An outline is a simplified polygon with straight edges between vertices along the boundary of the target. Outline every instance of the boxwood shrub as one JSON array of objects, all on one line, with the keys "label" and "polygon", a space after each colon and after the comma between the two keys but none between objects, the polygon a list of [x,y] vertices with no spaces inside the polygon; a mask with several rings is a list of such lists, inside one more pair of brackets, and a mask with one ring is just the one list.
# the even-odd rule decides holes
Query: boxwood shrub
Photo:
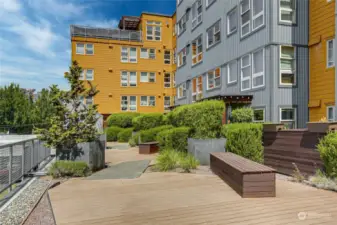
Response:
[{"label": "boxwood shrub", "polygon": [[129,141],[129,140],[132,136],[133,128],[127,128],[123,129],[119,132],[117,138],[118,136],[118,142],[125,142],[125,143]]},{"label": "boxwood shrub", "polygon": [[[171,125],[163,125],[165,126],[161,126],[153,128],[146,130],[144,130],[140,131],[140,135],[141,141],[142,143],[156,141],[157,137],[157,134],[162,131],[171,129],[174,127]],[[138,140],[137,141],[138,143]]]},{"label": "boxwood shrub", "polygon": [[112,142],[112,141],[116,141],[118,140],[118,136],[119,132],[120,132],[124,129],[116,126],[112,126],[107,128],[106,127],[105,134],[106,132],[107,141]]},{"label": "boxwood shrub", "polygon": [[127,128],[132,127],[132,122],[133,118],[134,118],[140,115],[139,113],[130,112],[126,112],[124,113],[116,113],[109,116],[107,120],[107,124],[109,127],[112,126],[116,126],[124,128]]},{"label": "boxwood shrub", "polygon": [[133,118],[132,122],[134,127],[136,131],[143,130],[145,130],[163,125],[165,123],[163,114],[159,113],[149,113],[147,114],[141,114],[140,116]]},{"label": "boxwood shrub", "polygon": [[324,164],[325,170],[326,175],[331,178],[337,178],[337,133],[333,132],[331,132],[323,138],[320,141],[317,147],[320,154],[320,156]]},{"label": "boxwood shrub", "polygon": [[262,124],[248,123],[239,123],[233,124],[224,125],[222,130],[223,136],[227,138],[226,145],[226,151],[231,152],[251,160],[259,163],[263,162],[263,156],[262,133]]},{"label": "boxwood shrub", "polygon": [[222,120],[225,107],[224,102],[215,100],[211,100],[209,101],[205,101],[188,105],[179,106],[168,114],[167,118],[171,124],[177,127],[185,126],[191,128],[191,133],[192,137],[198,139],[219,138],[221,135]]},{"label": "boxwood shrub", "polygon": [[248,107],[242,107],[244,108],[239,108],[232,111],[232,113],[231,118],[232,122],[237,123],[249,123],[253,121],[253,113],[254,113],[252,108]]},{"label": "boxwood shrub", "polygon": [[61,160],[54,163],[53,163],[49,169],[48,174],[52,176],[53,178],[66,177],[84,177],[90,175],[91,172],[89,167],[86,162],[80,161],[67,161]]},{"label": "boxwood shrub", "polygon": [[157,140],[159,143],[161,149],[174,149],[174,150],[183,152],[186,151],[188,143],[188,137],[189,139],[191,129],[187,127],[177,127],[179,128],[174,128],[167,130],[161,131],[161,132],[157,134]]}]

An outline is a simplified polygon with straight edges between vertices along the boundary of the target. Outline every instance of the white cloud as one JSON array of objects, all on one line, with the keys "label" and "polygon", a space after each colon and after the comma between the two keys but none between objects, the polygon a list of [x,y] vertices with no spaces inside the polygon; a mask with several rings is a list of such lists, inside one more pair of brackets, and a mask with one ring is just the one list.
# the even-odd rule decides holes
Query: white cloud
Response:
[{"label": "white cloud", "polygon": [[4,10],[5,11],[12,12],[16,12],[20,10],[21,9],[21,5],[18,0],[0,0],[0,7],[1,5],[0,9]]},{"label": "white cloud", "polygon": [[118,26],[119,20],[113,19],[109,20],[92,20],[80,21],[78,24],[85,26],[97,27],[104,28],[116,28]]}]

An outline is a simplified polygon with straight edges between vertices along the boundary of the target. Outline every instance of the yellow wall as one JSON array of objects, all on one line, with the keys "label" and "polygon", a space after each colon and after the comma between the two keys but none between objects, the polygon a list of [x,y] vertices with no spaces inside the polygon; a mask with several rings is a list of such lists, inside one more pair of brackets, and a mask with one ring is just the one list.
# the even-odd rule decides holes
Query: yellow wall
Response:
[{"label": "yellow wall", "polygon": [[[72,37],[72,60],[77,60],[83,69],[94,69],[94,80],[92,82],[100,92],[95,96],[94,103],[98,105],[98,109],[100,113],[105,115],[117,112],[121,112],[121,96],[137,96],[137,112],[164,112],[164,96],[171,96],[172,100],[175,93],[174,88],[164,88],[164,71],[173,73],[173,57],[171,57],[171,65],[164,65],[164,48],[169,50],[173,53],[173,41],[172,36],[174,25],[170,17],[155,16],[147,14],[142,14],[141,18],[143,38],[143,42],[132,42],[100,39],[77,37]],[[146,41],[146,20],[160,21],[162,23],[161,36],[162,41]],[[137,47],[137,63],[121,63],[121,46]],[[121,77],[120,72],[123,70],[137,72],[137,87],[121,87]],[[94,43],[94,55],[76,55],[76,43]],[[149,48],[156,48],[156,59],[140,59],[140,47]],[[140,83],[140,72],[156,72],[156,83]],[[156,106],[140,106],[140,96],[156,96]],[[173,76],[171,79],[171,87],[173,87]]]},{"label": "yellow wall", "polygon": [[326,41],[335,37],[335,0],[328,2],[325,0],[310,0],[310,30],[309,43],[310,65],[310,77],[309,100],[310,122],[319,121],[322,117],[326,117],[326,107],[335,104],[335,68],[327,68],[327,48]]}]

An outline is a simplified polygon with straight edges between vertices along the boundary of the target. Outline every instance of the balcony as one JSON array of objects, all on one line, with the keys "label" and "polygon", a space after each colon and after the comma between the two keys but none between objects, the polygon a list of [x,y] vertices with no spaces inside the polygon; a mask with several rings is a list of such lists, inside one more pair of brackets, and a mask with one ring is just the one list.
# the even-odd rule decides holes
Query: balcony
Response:
[{"label": "balcony", "polygon": [[142,32],[140,31],[128,30],[115,29],[103,28],[99,28],[87,27],[83,26],[71,25],[70,27],[71,37],[79,37],[92,38],[107,39],[114,40],[127,41],[138,42],[142,42]]}]

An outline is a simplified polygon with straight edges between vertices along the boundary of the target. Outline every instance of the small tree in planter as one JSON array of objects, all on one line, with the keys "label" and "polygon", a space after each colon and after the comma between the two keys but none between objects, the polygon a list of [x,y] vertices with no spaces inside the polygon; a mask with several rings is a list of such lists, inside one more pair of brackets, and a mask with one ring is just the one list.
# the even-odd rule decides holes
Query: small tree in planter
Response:
[{"label": "small tree in planter", "polygon": [[98,132],[95,125],[98,119],[97,114],[97,105],[86,105],[82,104],[81,98],[85,99],[89,97],[94,97],[98,92],[94,86],[88,81],[89,90],[85,88],[84,81],[80,80],[80,77],[83,70],[76,61],[73,61],[69,71],[64,74],[69,83],[71,88],[69,91],[61,91],[55,86],[51,87],[54,96],[52,100],[53,104],[56,108],[56,114],[50,118],[50,122],[51,126],[47,129],[35,129],[35,133],[39,135],[40,140],[45,141],[47,146],[56,148],[56,155],[62,160],[74,160],[84,153],[79,149],[77,144],[83,142],[91,142],[98,139]]}]

